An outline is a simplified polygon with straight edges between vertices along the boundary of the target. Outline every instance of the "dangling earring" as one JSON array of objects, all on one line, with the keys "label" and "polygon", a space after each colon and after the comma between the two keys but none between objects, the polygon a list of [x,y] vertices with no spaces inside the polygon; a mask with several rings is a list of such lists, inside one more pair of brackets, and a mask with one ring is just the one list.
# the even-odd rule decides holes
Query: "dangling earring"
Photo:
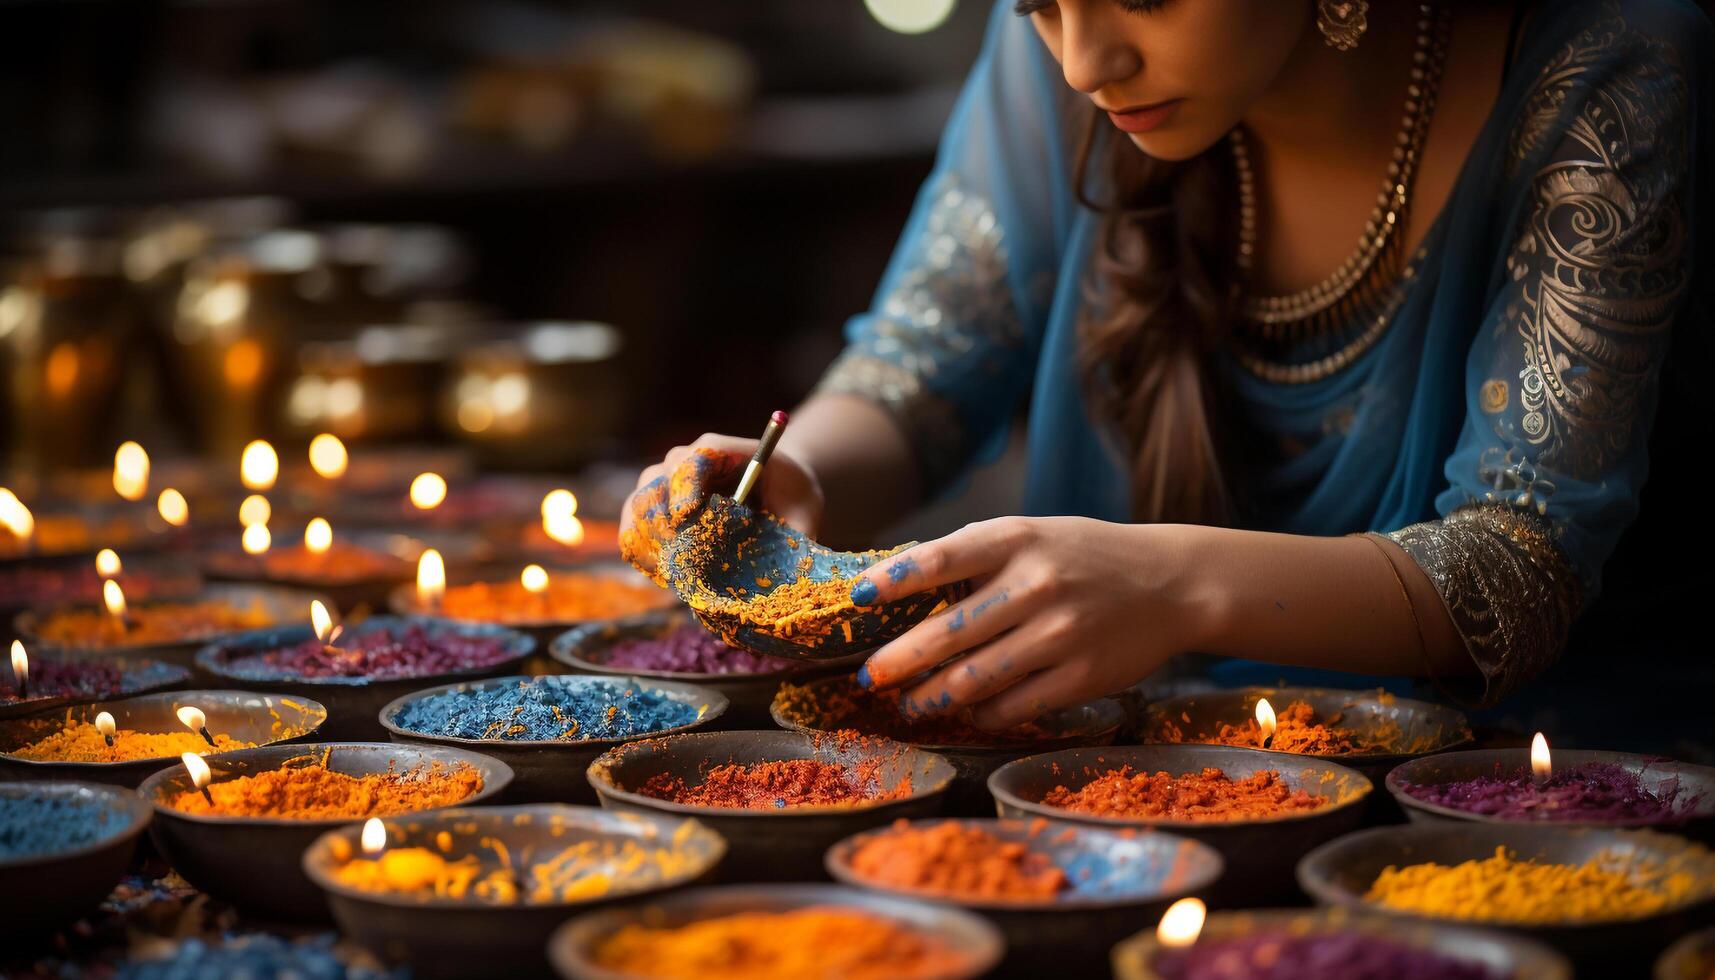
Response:
[{"label": "dangling earring", "polygon": [[1337,50],[1346,51],[1354,49],[1367,29],[1367,11],[1370,4],[1365,0],[1317,0],[1317,25],[1324,36],[1326,43]]}]

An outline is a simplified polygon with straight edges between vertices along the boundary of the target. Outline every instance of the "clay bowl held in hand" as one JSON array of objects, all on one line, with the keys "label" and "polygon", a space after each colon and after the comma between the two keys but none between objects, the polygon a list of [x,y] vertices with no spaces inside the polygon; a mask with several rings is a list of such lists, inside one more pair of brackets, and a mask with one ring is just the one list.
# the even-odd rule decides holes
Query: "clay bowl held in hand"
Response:
[{"label": "clay bowl held in hand", "polygon": [[[726,837],[731,855],[721,871],[725,881],[804,880],[822,877],[824,852],[835,842],[859,830],[882,825],[894,819],[938,814],[955,770],[939,755],[883,739],[843,739],[833,735],[775,731],[737,731],[687,734],[641,740],[607,751],[588,767],[588,779],[606,809],[694,818]],[[872,765],[877,799],[836,806],[787,806],[763,810],[678,803],[638,791],[656,776],[676,777],[689,786],[701,785],[709,767],[730,764],[744,765],[808,758],[845,767],[859,774]],[[887,798],[904,784],[910,790],[905,795]]]},{"label": "clay bowl held in hand", "polygon": [[[630,676],[695,684],[725,694],[730,706],[719,722],[722,729],[739,730],[770,727],[769,706],[781,683],[803,673],[809,666],[797,661],[776,661],[777,668],[755,672],[648,669],[610,663],[610,656],[615,647],[634,641],[656,641],[686,627],[701,629],[687,610],[654,612],[611,622],[583,624],[557,636],[549,648],[552,659],[578,673]],[[758,656],[748,651],[735,651],[738,657],[751,658]]]},{"label": "clay bowl held in hand", "polygon": [[834,732],[849,729],[893,739],[942,756],[953,764],[958,775],[949,791],[947,812],[957,815],[987,815],[993,807],[985,784],[991,772],[1008,762],[1047,750],[1112,744],[1125,718],[1119,703],[1106,698],[1047,713],[1030,724],[1002,732],[981,731],[953,717],[910,721],[897,711],[897,693],[876,694],[857,686],[850,676],[837,676],[783,686],[770,709],[776,724],[791,731]]},{"label": "clay bowl held in hand", "polygon": [[[1582,967],[1624,971],[1651,957],[1708,913],[1715,894],[1715,853],[1680,836],[1653,831],[1555,827],[1444,821],[1384,827],[1355,832],[1317,848],[1301,861],[1296,875],[1302,888],[1319,903],[1406,920],[1450,921],[1503,930],[1539,940],[1567,954]],[[1516,923],[1481,916],[1481,909],[1471,908],[1472,918],[1462,919],[1398,910],[1364,898],[1383,869],[1433,862],[1445,866],[1493,858],[1498,848],[1505,848],[1515,859],[1578,866],[1597,859],[1644,885],[1647,866],[1686,874],[1687,891],[1657,912],[1624,918],[1564,918],[1546,922]]]},{"label": "clay bowl held in hand", "polygon": [[[383,958],[408,965],[414,977],[486,976],[502,963],[508,976],[552,975],[546,956],[549,935],[573,914],[626,899],[671,891],[703,880],[721,860],[726,848],[720,835],[694,821],[642,814],[617,814],[580,806],[538,804],[449,810],[385,819],[388,849],[424,848],[449,861],[476,860],[485,876],[511,869],[519,894],[509,902],[468,890],[457,896],[359,886],[341,878],[339,870],[352,856],[361,857],[360,825],[325,832],[302,854],[303,871],[324,891],[341,930]],[[444,835],[449,847],[443,851],[437,839]]]},{"label": "clay bowl held in hand", "polygon": [[1657,980],[1706,980],[1715,974],[1715,927],[1703,929],[1685,936],[1672,944],[1656,961],[1653,977]]},{"label": "clay bowl held in hand", "polygon": [[[174,869],[194,886],[226,902],[264,916],[300,921],[326,921],[329,913],[323,893],[306,875],[300,860],[305,850],[321,833],[362,822],[358,817],[308,819],[192,813],[175,809],[169,801],[195,788],[183,764],[176,764],[151,774],[138,789],[138,795],[155,809],[151,837]],[[408,771],[422,767],[467,765],[479,771],[482,788],[455,803],[465,808],[498,796],[513,777],[506,764],[477,753],[441,747],[361,743],[312,743],[264,748],[207,757],[216,783],[278,769],[287,763],[310,764],[326,757],[329,770],[353,776]]]},{"label": "clay bowl held in hand", "polygon": [[[1208,844],[1221,855],[1229,872],[1217,889],[1221,900],[1252,903],[1296,895],[1293,872],[1298,860],[1314,847],[1358,827],[1373,785],[1360,772],[1326,761],[1232,747],[1195,745],[1089,747],[1034,755],[1004,765],[989,776],[988,785],[1002,817],[1039,817],[1093,827],[1163,830]],[[1261,772],[1276,771],[1282,784],[1328,801],[1317,808],[1226,820],[1089,815],[1042,802],[1058,786],[1075,792],[1105,773],[1125,767],[1136,773],[1197,774],[1210,767],[1237,781]]]},{"label": "clay bowl held in hand", "polygon": [[[853,864],[853,857],[866,842],[889,832],[889,827],[857,834],[834,845],[825,856],[827,869],[840,883],[978,912],[1001,928],[1007,942],[1006,970],[1041,976],[1064,970],[1083,975],[1101,972],[1113,943],[1136,930],[1139,922],[1156,921],[1172,902],[1188,895],[1206,895],[1223,873],[1222,859],[1211,847],[1173,834],[1108,830],[1030,820],[983,819],[954,821],[965,827],[978,829],[1047,858],[1067,876],[1067,888],[1050,898],[1001,898],[951,894],[904,888],[867,877]],[[939,820],[917,820],[910,827],[922,830],[943,823]]]},{"label": "clay bowl held in hand", "polygon": [[[403,696],[386,705],[379,714],[380,723],[394,741],[445,745],[478,751],[504,761],[517,775],[508,799],[512,802],[595,802],[595,795],[583,773],[598,755],[626,742],[693,730],[714,723],[728,707],[724,695],[695,685],[621,677],[551,675],[535,678],[515,676],[437,686]],[[604,698],[615,683],[635,690],[653,692],[693,710],[693,719],[680,724],[625,736],[582,738],[470,737],[440,734],[408,726],[410,705],[450,695],[471,698],[471,705],[458,709],[461,717],[484,728],[505,728],[511,718],[477,718],[478,704],[485,693],[519,685],[539,685],[562,690],[567,697]]]},{"label": "clay bowl held in hand", "polygon": [[1579,817],[1575,811],[1549,806],[1513,815],[1505,807],[1500,814],[1477,812],[1431,798],[1436,787],[1486,778],[1531,780],[1530,752],[1528,748],[1448,752],[1404,762],[1386,776],[1386,788],[1413,821],[1455,820],[1510,824],[1521,823],[1560,826],[1653,827],[1668,829],[1707,843],[1715,840],[1715,768],[1626,753],[1564,749],[1552,750],[1554,773],[1569,773],[1588,765],[1613,766],[1637,776],[1639,788],[1662,801],[1662,807]]},{"label": "clay bowl held in hand", "polygon": [[[833,885],[796,884],[736,886],[694,889],[655,900],[633,903],[576,917],[556,931],[549,942],[549,956],[558,975],[569,980],[632,980],[634,975],[619,973],[597,964],[594,952],[602,942],[628,924],[657,928],[674,928],[713,918],[753,912],[780,913],[816,907],[830,907],[879,917],[923,934],[949,947],[969,966],[956,972],[935,974],[937,980],[971,980],[988,974],[1001,959],[1006,944],[1000,932],[983,918],[955,908]],[[928,980],[918,975],[900,980]]]},{"label": "clay bowl held in hand", "polygon": [[312,600],[331,601],[319,593],[263,585],[209,584],[193,595],[177,599],[128,602],[129,611],[139,620],[197,610],[207,604],[235,611],[245,617],[243,624],[194,626],[167,638],[150,631],[137,630],[135,640],[95,634],[82,638],[60,636],[53,628],[58,615],[65,612],[85,622],[107,616],[100,605],[46,608],[27,611],[16,616],[15,629],[32,653],[65,651],[92,654],[114,653],[153,659],[193,669],[197,650],[206,644],[250,630],[306,620]]},{"label": "clay bowl held in hand", "polygon": [[49,850],[0,849],[0,895],[7,896],[5,914],[0,917],[0,937],[38,940],[54,929],[96,907],[111,892],[129,866],[137,839],[150,822],[150,808],[130,791],[83,782],[55,781],[0,782],[0,806],[11,807],[37,800],[58,808],[57,819],[77,819],[88,814],[92,824],[88,835],[68,835]]},{"label": "clay bowl held in hand", "polygon": [[1464,716],[1456,710],[1431,703],[1398,697],[1381,691],[1354,691],[1333,689],[1249,687],[1189,695],[1152,703],[1146,714],[1143,742],[1169,744],[1236,744],[1217,737],[1223,724],[1239,729],[1255,725],[1257,700],[1266,696],[1277,715],[1284,715],[1290,705],[1300,701],[1312,708],[1315,722],[1351,735],[1357,746],[1351,750],[1300,753],[1261,748],[1260,744],[1238,745],[1281,756],[1326,758],[1356,769],[1379,783],[1393,766],[1411,758],[1452,749],[1470,743],[1472,734]]},{"label": "clay bowl held in hand", "polygon": [[[236,690],[181,690],[85,704],[24,718],[0,720],[0,776],[22,779],[79,779],[134,788],[146,777],[179,757],[175,754],[117,762],[40,761],[18,757],[17,752],[76,721],[91,725],[102,711],[113,714],[118,729],[147,733],[188,732],[177,716],[178,708],[191,705],[204,712],[210,733],[261,746],[303,741],[318,732],[328,716],[324,705],[309,699]],[[204,757],[212,762],[229,754],[210,752]]]},{"label": "clay bowl held in hand", "polygon": [[[0,719],[20,717],[107,698],[123,698],[173,688],[187,683],[193,674],[188,668],[149,659],[116,656],[86,658],[32,658],[29,697],[19,700],[10,672],[0,673]],[[111,677],[117,685],[109,690],[73,689],[45,683],[45,676],[55,664],[61,665],[68,671],[92,670],[99,673],[91,676]]]},{"label": "clay bowl held in hand", "polygon": [[[1344,909],[1314,910],[1265,910],[1210,913],[1198,941],[1200,946],[1213,946],[1261,935],[1309,939],[1325,935],[1355,935],[1466,964],[1507,980],[1571,980],[1572,972],[1565,958],[1537,942],[1488,930],[1424,923],[1405,923],[1379,916],[1356,914]],[[1113,948],[1112,967],[1116,980],[1163,980],[1157,966],[1160,957],[1176,955],[1158,940],[1154,923]]]},{"label": "clay bowl held in hand", "polygon": [[[932,590],[876,606],[857,606],[849,600],[850,580],[879,561],[909,546],[884,551],[840,552],[826,548],[771,515],[715,495],[698,523],[674,538],[663,550],[660,560],[673,589],[705,626],[730,644],[767,655],[821,661],[862,653],[892,640],[929,615],[940,603],[957,597],[955,589]],[[788,602],[781,597],[807,583],[825,583],[829,588]]]},{"label": "clay bowl held in hand", "polygon": [[336,642],[346,649],[366,636],[384,632],[399,636],[412,627],[422,628],[432,646],[438,639],[491,641],[504,649],[502,658],[453,669],[401,676],[344,675],[308,676],[285,667],[245,659],[275,651],[289,649],[314,639],[314,631],[307,623],[241,634],[202,648],[196,659],[200,670],[223,681],[256,689],[314,698],[327,706],[330,718],[320,733],[325,740],[382,740],[388,736],[377,717],[383,707],[398,698],[432,685],[513,672],[535,648],[534,638],[499,626],[417,617],[376,616],[345,628]]}]

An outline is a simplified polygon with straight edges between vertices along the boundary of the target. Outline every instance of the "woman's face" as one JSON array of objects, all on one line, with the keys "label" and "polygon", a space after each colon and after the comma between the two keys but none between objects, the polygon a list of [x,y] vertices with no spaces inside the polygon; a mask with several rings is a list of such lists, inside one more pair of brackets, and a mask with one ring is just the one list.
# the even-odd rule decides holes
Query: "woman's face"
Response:
[{"label": "woman's face", "polygon": [[1159,158],[1178,161],[1195,156],[1225,136],[1271,86],[1308,27],[1312,5],[1302,0],[1019,0],[1017,9],[1027,16],[1060,65],[1068,85],[1088,96],[1142,151]]}]

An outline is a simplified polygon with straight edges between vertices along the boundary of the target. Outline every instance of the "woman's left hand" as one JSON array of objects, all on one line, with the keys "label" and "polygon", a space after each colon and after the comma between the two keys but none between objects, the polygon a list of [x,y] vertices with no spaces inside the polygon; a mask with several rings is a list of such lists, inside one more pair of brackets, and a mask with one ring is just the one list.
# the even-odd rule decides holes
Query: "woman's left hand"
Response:
[{"label": "woman's left hand", "polygon": [[967,579],[973,587],[968,597],[930,617],[874,653],[859,674],[859,683],[876,688],[902,687],[901,710],[908,714],[942,714],[973,706],[972,721],[983,728],[1000,729],[1027,722],[1047,711],[1118,691],[1148,676],[1174,654],[1193,649],[1209,597],[1195,579],[1190,542],[1196,528],[1183,525],[1126,525],[1072,517],[1008,517],[971,524],[948,536],[918,545],[867,570],[851,590],[857,604],[870,605]]}]

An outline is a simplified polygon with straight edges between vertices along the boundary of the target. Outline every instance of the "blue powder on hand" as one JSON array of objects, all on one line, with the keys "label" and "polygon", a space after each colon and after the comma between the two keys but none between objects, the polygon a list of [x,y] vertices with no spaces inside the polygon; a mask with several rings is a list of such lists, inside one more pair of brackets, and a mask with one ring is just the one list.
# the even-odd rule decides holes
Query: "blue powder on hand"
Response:
[{"label": "blue powder on hand", "polygon": [[521,682],[477,689],[454,690],[409,702],[391,718],[395,725],[415,733],[471,739],[528,740],[578,740],[629,738],[690,724],[700,716],[700,707],[673,699],[659,691],[599,678],[544,675]]},{"label": "blue powder on hand", "polygon": [[59,795],[14,795],[0,793],[0,860],[12,860],[36,855],[63,852],[90,846],[119,832],[126,824],[124,817],[107,807],[99,799],[81,800]]},{"label": "blue powder on hand", "polygon": [[114,980],[224,980],[231,977],[266,978],[293,978],[299,980],[375,980],[391,975],[377,970],[348,965],[337,956],[334,947],[335,937],[332,933],[296,942],[290,942],[271,935],[257,933],[243,936],[228,936],[224,942],[213,944],[194,938],[182,941],[165,957],[131,960],[119,965]]}]

